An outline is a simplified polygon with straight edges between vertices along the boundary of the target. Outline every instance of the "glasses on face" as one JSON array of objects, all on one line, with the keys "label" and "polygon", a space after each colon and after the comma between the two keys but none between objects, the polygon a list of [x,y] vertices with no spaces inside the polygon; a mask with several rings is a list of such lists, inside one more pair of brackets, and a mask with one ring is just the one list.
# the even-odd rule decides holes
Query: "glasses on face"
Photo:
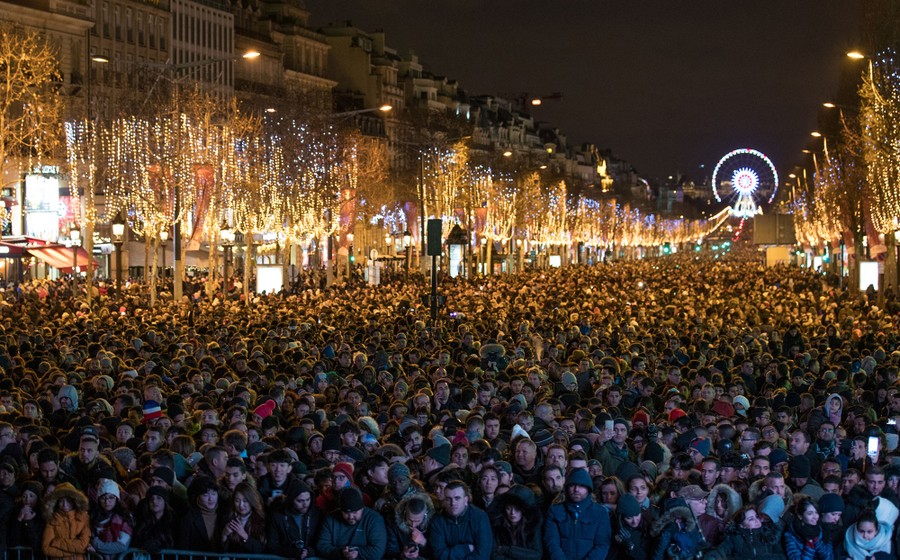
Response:
[{"label": "glasses on face", "polygon": [[16,435],[12,432],[2,432],[4,433],[0,433],[0,437],[14,438],[15,436]]}]

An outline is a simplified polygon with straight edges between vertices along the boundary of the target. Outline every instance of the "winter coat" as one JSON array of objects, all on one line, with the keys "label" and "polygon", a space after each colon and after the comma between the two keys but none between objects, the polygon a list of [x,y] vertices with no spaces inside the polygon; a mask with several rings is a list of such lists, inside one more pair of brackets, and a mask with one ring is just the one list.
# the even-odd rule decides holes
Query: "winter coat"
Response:
[{"label": "winter coat", "polygon": [[543,542],[550,560],[602,560],[606,558],[612,539],[610,518],[607,510],[599,504],[590,499],[577,505],[567,501],[550,506],[545,520]]},{"label": "winter coat", "polygon": [[709,546],[717,546],[723,539],[726,526],[726,523],[717,517],[705,513],[695,517],[701,532]]},{"label": "winter coat", "polygon": [[611,560],[647,560],[651,551],[650,529],[653,523],[645,518],[642,513],[641,522],[637,528],[632,528],[625,525],[621,515],[616,515],[613,530],[613,536],[611,548],[607,558]]},{"label": "winter coat", "polygon": [[[392,518],[387,521],[387,541],[386,558],[401,558],[404,549],[414,544],[411,538],[411,529],[406,522],[406,514],[410,499],[414,497],[422,499],[425,504],[425,518],[423,522],[421,531],[425,534],[427,540],[428,527],[435,514],[435,508],[429,495],[424,493],[413,493],[405,496],[394,508]],[[430,543],[419,551],[420,558],[427,558],[431,556]]]},{"label": "winter coat", "polygon": [[757,560],[786,560],[786,555],[781,542],[781,532],[778,524],[764,523],[760,529],[747,529],[731,523],[726,531],[725,537],[722,543],[712,551],[705,554],[703,558],[713,560],[726,560],[743,557],[751,557]]},{"label": "winter coat", "polygon": [[[739,493],[730,486],[726,484],[716,484],[711,490],[708,499],[706,513],[709,515],[720,519],[726,523],[730,522],[737,511],[743,507],[742,499]],[[721,494],[725,496],[726,511],[723,517],[718,516],[716,510],[716,501]]]},{"label": "winter coat", "polygon": [[666,510],[654,524],[651,530],[651,535],[657,538],[656,546],[651,556],[652,560],[676,559],[685,560],[695,558],[704,545],[704,540],[694,516],[688,507],[679,505]]},{"label": "winter coat", "polygon": [[102,523],[98,521],[93,530],[94,534],[91,543],[97,553],[110,558],[114,555],[120,554],[124,552],[129,548],[133,531],[131,523],[121,515],[117,513],[105,518]]},{"label": "winter coat", "polygon": [[874,508],[879,521],[893,524],[898,515],[897,503],[898,501],[897,494],[886,486],[877,500],[863,485],[857,485],[851,489],[850,493],[845,498],[846,507],[841,519],[845,528],[851,527],[866,508]]},{"label": "winter coat", "polygon": [[[18,509],[12,518],[7,543],[10,548],[17,547],[25,547],[37,552],[41,549],[43,536],[46,524],[42,512],[36,511],[33,519],[29,521],[18,521]],[[23,554],[23,558],[28,558],[29,556]]]},{"label": "winter coat", "polygon": [[[494,514],[490,515],[494,539],[494,550],[491,556],[492,560],[541,560],[543,555],[542,536],[541,528],[543,520],[542,512],[536,502],[536,498],[533,492],[527,487],[516,485],[495,500],[496,507]],[[514,505],[522,511],[521,531],[517,534],[508,527],[506,521],[506,509],[507,505]]]},{"label": "winter coat", "polygon": [[[42,548],[46,557],[73,560],[84,560],[87,556],[87,548],[90,543],[91,532],[87,498],[70,484],[65,483],[58,486],[45,503],[45,517],[47,521],[42,540]],[[62,498],[68,498],[73,503],[74,509],[67,512],[57,511],[57,505]]]},{"label": "winter coat", "polygon": [[135,529],[132,541],[132,546],[137,549],[144,550],[151,553],[157,553],[162,549],[169,549],[174,548],[175,516],[173,511],[167,511],[160,520],[139,518],[136,520]]},{"label": "winter coat", "polygon": [[634,462],[635,457],[626,444],[623,448],[619,448],[611,439],[600,446],[595,446],[592,457],[601,463],[603,473],[610,477],[616,473],[619,466],[626,462]]},{"label": "winter coat", "polygon": [[6,550],[8,546],[7,539],[7,529],[11,522],[15,520],[16,510],[15,499],[17,492],[15,486],[0,490],[0,529],[5,529],[0,531],[0,550]]},{"label": "winter coat", "polygon": [[333,513],[326,517],[316,546],[317,556],[327,559],[340,560],[344,558],[342,551],[345,546],[357,547],[359,551],[358,560],[380,560],[384,555],[386,548],[387,538],[385,525],[382,516],[370,508],[365,507],[360,521],[355,525],[349,525],[343,521],[340,512]]},{"label": "winter coat", "polygon": [[794,523],[790,523],[785,531],[783,541],[786,555],[789,560],[834,560],[834,553],[832,545],[824,536],[820,528],[819,536],[815,538],[807,540],[797,534],[794,527]]},{"label": "winter coat", "polygon": [[217,552],[219,548],[220,520],[217,520],[212,538],[209,537],[204,519],[200,510],[196,507],[191,506],[176,528],[175,542],[178,549],[200,552]]},{"label": "winter coat", "polygon": [[[236,533],[231,533],[224,541],[221,545],[221,550],[226,553],[251,554],[263,554],[266,550],[264,519],[252,517],[242,525],[248,536],[246,540],[241,539]],[[224,522],[227,524],[230,520]]]},{"label": "winter coat", "polygon": [[[487,513],[470,504],[460,517],[453,517],[446,513],[436,516],[429,529],[428,540],[436,560],[489,560],[493,549],[493,538],[489,519]],[[469,544],[474,545],[474,550],[469,550]]]},{"label": "winter coat", "polygon": [[267,551],[271,554],[290,558],[299,556],[302,548],[307,548],[310,556],[314,556],[314,546],[317,540],[323,521],[323,513],[312,504],[306,514],[297,518],[289,508],[285,500],[281,500],[282,507],[276,508],[269,516],[267,522]]}]

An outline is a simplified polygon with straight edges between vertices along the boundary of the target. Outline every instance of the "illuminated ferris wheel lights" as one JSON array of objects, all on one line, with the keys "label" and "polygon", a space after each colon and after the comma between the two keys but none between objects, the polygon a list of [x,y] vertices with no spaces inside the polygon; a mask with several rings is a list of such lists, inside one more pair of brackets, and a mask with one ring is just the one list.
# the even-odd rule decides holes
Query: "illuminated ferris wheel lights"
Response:
[{"label": "illuminated ferris wheel lights", "polygon": [[747,167],[743,167],[735,170],[732,175],[732,188],[740,195],[748,196],[757,190],[759,183],[759,178],[757,173],[753,170]]},{"label": "illuminated ferris wheel lights", "polygon": [[[730,152],[720,159],[714,169],[712,179],[713,194],[717,201],[722,202],[724,193],[720,193],[721,187],[730,187],[738,199],[731,209],[731,214],[741,217],[751,217],[761,211],[754,197],[759,196],[758,192],[763,183],[760,178],[760,171],[765,175],[766,185],[771,179],[772,194],[768,202],[771,203],[776,194],[779,180],[774,165],[769,158],[757,150],[745,148],[741,148]],[[720,178],[720,174],[726,176],[730,175],[730,182],[726,179]],[[765,166],[759,165],[760,160]]]}]

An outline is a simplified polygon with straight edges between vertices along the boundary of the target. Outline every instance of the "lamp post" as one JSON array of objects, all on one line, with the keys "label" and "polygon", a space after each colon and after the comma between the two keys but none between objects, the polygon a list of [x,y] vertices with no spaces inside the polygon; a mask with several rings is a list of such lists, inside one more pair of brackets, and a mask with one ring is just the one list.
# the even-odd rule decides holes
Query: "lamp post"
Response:
[{"label": "lamp post", "polygon": [[169,234],[168,230],[164,230],[160,232],[160,239],[162,247],[162,276],[165,280],[166,276],[166,259],[167,243],[169,238]]},{"label": "lamp post", "polygon": [[122,216],[118,214],[112,225],[113,242],[116,250],[116,294],[118,298],[121,298],[122,269],[122,247],[124,242],[125,226],[124,220],[120,217]]},{"label": "lamp post", "polygon": [[77,296],[77,264],[78,248],[80,247],[81,239],[81,232],[77,225],[73,225],[70,231],[70,238],[73,250],[72,284],[73,301]]},{"label": "lamp post", "polygon": [[411,233],[407,228],[403,233],[403,244],[405,252],[405,272],[406,278],[408,281],[410,270],[411,262]]},{"label": "lamp post", "polygon": [[481,267],[483,276],[488,274],[487,265],[487,261],[488,241],[486,237],[481,237],[481,243],[483,251],[482,256],[482,260]]},{"label": "lamp post", "polygon": [[226,225],[224,223],[220,233],[224,250],[223,265],[223,300],[228,300],[229,263],[232,249],[234,244],[235,236],[235,231]]}]

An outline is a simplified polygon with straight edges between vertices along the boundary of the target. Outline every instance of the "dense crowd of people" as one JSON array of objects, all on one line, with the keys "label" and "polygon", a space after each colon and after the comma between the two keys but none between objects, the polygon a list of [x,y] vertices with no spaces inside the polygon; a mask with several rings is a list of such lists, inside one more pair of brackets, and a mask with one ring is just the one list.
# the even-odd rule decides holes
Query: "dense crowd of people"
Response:
[{"label": "dense crowd of people", "polygon": [[169,550],[311,559],[665,559],[754,557],[791,560],[897,558],[900,468],[896,419],[900,414],[900,304],[890,295],[881,309],[869,295],[840,290],[812,271],[785,267],[767,268],[752,254],[720,260],[690,255],[441,283],[447,302],[435,324],[421,303],[425,283],[339,286],[274,296],[162,299],[153,309],[140,292],[75,300],[69,287],[47,282],[27,283],[0,303],[0,548],[29,558],[111,558],[135,549],[153,555]]}]

